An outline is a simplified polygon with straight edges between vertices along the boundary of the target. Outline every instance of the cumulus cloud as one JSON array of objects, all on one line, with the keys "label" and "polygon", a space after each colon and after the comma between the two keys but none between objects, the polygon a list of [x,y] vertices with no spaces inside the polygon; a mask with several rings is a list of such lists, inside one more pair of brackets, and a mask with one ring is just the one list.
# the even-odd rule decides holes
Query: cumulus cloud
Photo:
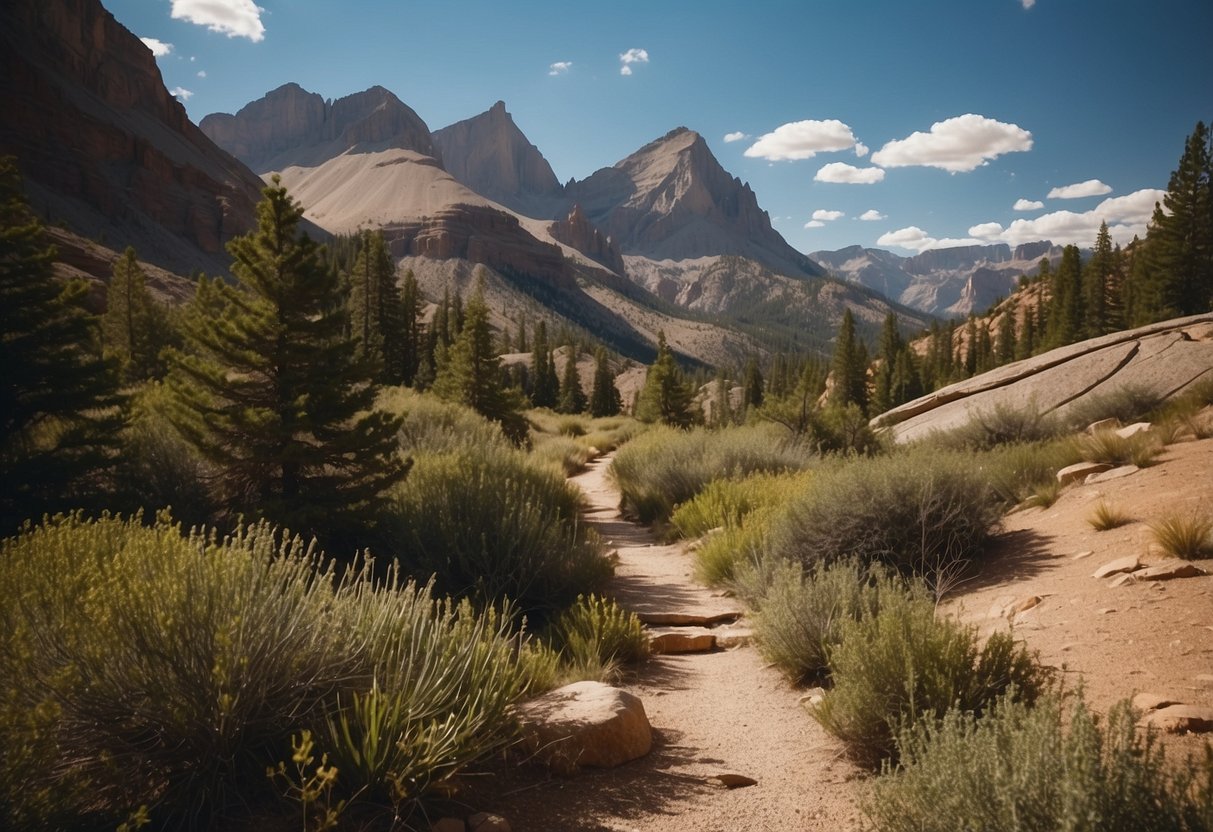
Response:
[{"label": "cumulus cloud", "polygon": [[646,49],[640,48],[631,48],[618,56],[621,63],[620,74],[626,76],[633,75],[632,64],[649,62],[649,55]]},{"label": "cumulus cloud", "polygon": [[205,79],[207,76],[207,74],[205,70],[201,70],[196,73],[197,77],[201,79]]},{"label": "cumulus cloud", "polygon": [[558,61],[550,64],[548,75],[555,76],[567,73],[573,65],[573,61]]},{"label": "cumulus cloud", "polygon": [[1047,199],[1072,199],[1103,195],[1111,192],[1112,188],[1096,178],[1082,182],[1060,187],[1054,188],[1047,194]]},{"label": "cumulus cloud", "polygon": [[140,39],[152,52],[154,56],[158,58],[169,54],[173,48],[173,44],[164,42],[155,38],[145,37],[140,37]]},{"label": "cumulus cloud", "polygon": [[858,219],[862,221],[880,221],[886,219],[886,216],[875,209],[869,209],[859,216]]},{"label": "cumulus cloud", "polygon": [[1034,145],[1031,133],[1016,125],[1001,122],[974,114],[966,114],[933,124],[929,132],[915,132],[905,139],[890,141],[871,157],[872,163],[886,167],[924,166],[938,168],[954,173],[971,171],[1006,153],[1028,151]]},{"label": "cumulus cloud", "polygon": [[173,96],[184,102],[188,101],[194,94],[193,92],[180,86],[178,86],[168,92]]},{"label": "cumulus cloud", "polygon": [[934,249],[983,244],[983,240],[971,238],[960,239],[946,238],[934,238],[922,229],[916,226],[911,226],[882,234],[877,240],[877,245],[899,247],[920,253],[927,250]]},{"label": "cumulus cloud", "polygon": [[224,34],[230,37],[244,37],[254,42],[263,41],[265,30],[260,17],[264,10],[256,5],[252,0],[172,0],[171,17],[204,26],[210,30]]},{"label": "cumulus cloud", "polygon": [[1021,0],[1022,5],[1025,10],[1028,10],[1034,7],[1036,0]]},{"label": "cumulus cloud", "polygon": [[838,120],[805,120],[783,124],[771,132],[763,135],[744,152],[746,157],[767,159],[768,161],[801,160],[811,158],[818,153],[843,150],[853,147],[856,141],[850,127]]},{"label": "cumulus cloud", "polygon": [[722,139],[726,143],[732,143],[749,138],[749,134],[739,131],[727,133]]},{"label": "cumulus cloud", "polygon": [[1089,247],[1094,243],[1100,224],[1106,221],[1112,240],[1123,245],[1127,243],[1135,236],[1144,236],[1156,202],[1161,202],[1166,192],[1158,189],[1144,189],[1124,196],[1105,199],[1093,209],[1086,212],[1056,211],[1031,219],[1016,219],[1006,228],[995,222],[982,223],[969,229],[969,233],[988,242],[1003,242],[1013,245],[1040,240],[1049,240],[1060,245],[1072,244]]},{"label": "cumulus cloud", "polygon": [[804,228],[808,229],[815,228],[819,228],[824,227],[825,223],[819,220],[812,220],[804,224]]},{"label": "cumulus cloud", "polygon": [[884,180],[885,173],[883,169],[874,167],[860,168],[841,162],[835,162],[824,165],[816,174],[813,180],[821,182],[847,184],[872,184]]},{"label": "cumulus cloud", "polygon": [[855,155],[860,158],[864,157],[868,154],[870,149],[864,143],[856,141],[854,148]]},{"label": "cumulus cloud", "polygon": [[812,219],[816,221],[833,221],[845,216],[844,211],[819,209],[813,212]]},{"label": "cumulus cloud", "polygon": [[1030,211],[1042,209],[1044,207],[1044,203],[1040,201],[1032,201],[1024,198],[1020,198],[1013,204],[1013,210],[1018,211]]}]

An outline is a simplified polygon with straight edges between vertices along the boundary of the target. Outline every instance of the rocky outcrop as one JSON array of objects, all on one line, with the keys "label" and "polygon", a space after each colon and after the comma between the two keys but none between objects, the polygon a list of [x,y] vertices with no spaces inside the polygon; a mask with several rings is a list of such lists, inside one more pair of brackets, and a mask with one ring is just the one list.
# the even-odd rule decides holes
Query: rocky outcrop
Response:
[{"label": "rocky outcrop", "polygon": [[134,245],[141,258],[186,274],[196,269],[225,271],[229,262],[223,247],[228,239],[251,228],[262,183],[242,164],[216,146],[190,122],[182,105],[167,92],[151,51],[95,0],[8,0],[0,8],[0,153],[15,155],[28,182],[31,202],[54,223],[63,222],[83,236],[101,238],[116,246]]},{"label": "rocky outcrop", "polygon": [[565,219],[553,222],[550,227],[550,233],[554,239],[575,249],[616,274],[624,274],[625,267],[622,255],[611,239],[592,224],[578,205],[574,205]]},{"label": "rocky outcrop", "polygon": [[1213,378],[1213,313],[1205,313],[1104,336],[1064,347],[953,384],[875,417],[873,427],[889,427],[898,442],[922,438],[937,430],[948,430],[962,425],[976,415],[1001,407],[1034,407],[1042,413],[1056,413],[1064,418],[1067,409],[1085,397],[1105,394],[1125,385],[1145,388],[1165,398],[1176,394],[1202,379]]},{"label": "rocky outcrop", "polygon": [[501,100],[486,112],[433,132],[433,142],[441,153],[444,166],[457,180],[484,197],[528,216],[551,217],[563,202],[563,189],[548,162],[516,125]]},{"label": "rocky outcrop", "polygon": [[315,166],[348,150],[399,148],[432,157],[439,157],[427,125],[416,113],[388,90],[379,86],[332,101],[325,101],[320,95],[308,92],[295,83],[288,83],[243,107],[234,115],[218,113],[205,116],[200,123],[201,131],[260,174],[293,166]]},{"label": "rocky outcrop", "polygon": [[635,254],[658,260],[675,260],[723,255],[738,255],[750,258],[782,274],[797,277],[822,275],[822,270],[807,257],[791,247],[771,226],[769,215],[759,207],[753,191],[722,168],[699,133],[680,127],[610,167],[597,171],[585,180],[570,182],[565,191],[569,199],[581,205],[591,222],[612,238],[623,254]]}]

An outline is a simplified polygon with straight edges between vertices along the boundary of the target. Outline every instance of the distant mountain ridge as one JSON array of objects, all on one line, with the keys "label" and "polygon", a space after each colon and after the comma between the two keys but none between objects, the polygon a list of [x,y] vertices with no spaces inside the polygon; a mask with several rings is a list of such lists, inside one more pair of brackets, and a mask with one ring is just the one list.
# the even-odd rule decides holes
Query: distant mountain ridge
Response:
[{"label": "distant mountain ridge", "polygon": [[986,309],[998,298],[1007,296],[1014,288],[1020,275],[1037,271],[1041,258],[1047,258],[1054,264],[1061,258],[1062,248],[1047,241],[1020,244],[1013,249],[1007,244],[977,245],[928,250],[912,256],[904,257],[882,249],[865,248],[857,245],[833,251],[817,251],[809,255],[836,277],[874,290],[909,307],[934,315],[948,317],[963,316]]}]

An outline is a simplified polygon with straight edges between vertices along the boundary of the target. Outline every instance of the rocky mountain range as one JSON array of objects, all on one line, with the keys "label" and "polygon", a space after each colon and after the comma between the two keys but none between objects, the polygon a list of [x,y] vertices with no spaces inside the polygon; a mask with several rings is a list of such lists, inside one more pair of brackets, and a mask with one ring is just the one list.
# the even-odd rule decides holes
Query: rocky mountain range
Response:
[{"label": "rocky mountain range", "polygon": [[1048,258],[1053,265],[1061,258],[1062,248],[1046,241],[1018,245],[1013,249],[1006,244],[966,246],[929,250],[913,256],[903,257],[885,250],[851,246],[840,250],[813,252],[810,256],[833,276],[874,290],[911,308],[942,317],[958,317],[985,310],[998,298],[1007,296],[1014,288],[1020,276],[1037,272],[1041,258]]}]

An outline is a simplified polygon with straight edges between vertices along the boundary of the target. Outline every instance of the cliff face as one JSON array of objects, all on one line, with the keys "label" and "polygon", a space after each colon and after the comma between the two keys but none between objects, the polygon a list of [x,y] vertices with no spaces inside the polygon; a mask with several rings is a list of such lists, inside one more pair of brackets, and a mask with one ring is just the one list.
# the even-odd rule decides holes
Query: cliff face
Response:
[{"label": "cliff face", "polygon": [[79,234],[137,248],[141,258],[186,274],[197,268],[218,272],[228,268],[223,243],[253,226],[253,207],[260,198],[261,181],[239,162],[218,148],[189,121],[182,106],[166,91],[151,51],[94,0],[5,0],[0,9],[0,152],[14,155],[29,184],[31,202],[54,222],[65,222]]},{"label": "cliff face", "polygon": [[326,101],[318,94],[308,92],[295,83],[288,83],[251,102],[234,115],[219,113],[208,115],[200,123],[201,130],[214,141],[258,172],[265,173],[294,165],[315,166],[350,149],[370,149],[401,148],[435,158],[439,156],[426,123],[391,92],[379,86],[332,101]]},{"label": "cliff face", "polygon": [[457,180],[483,196],[527,216],[550,217],[562,201],[563,189],[547,161],[514,123],[503,102],[499,101],[490,110],[475,117],[458,122],[435,132],[432,139],[441,153],[444,166]]},{"label": "cliff face", "polygon": [[619,249],[614,245],[613,241],[592,224],[578,205],[574,205],[566,218],[553,222],[550,227],[550,232],[553,238],[573,248],[604,266],[611,271],[621,275],[625,273],[625,265]]},{"label": "cliff face", "polygon": [[780,273],[796,276],[816,276],[823,273],[811,260],[791,247],[771,226],[768,214],[759,207],[753,191],[722,168],[699,133],[680,127],[615,164],[565,188],[569,199],[581,205],[591,222],[611,237],[624,254],[640,255],[657,260],[679,260],[706,256],[735,255],[750,258]]}]

